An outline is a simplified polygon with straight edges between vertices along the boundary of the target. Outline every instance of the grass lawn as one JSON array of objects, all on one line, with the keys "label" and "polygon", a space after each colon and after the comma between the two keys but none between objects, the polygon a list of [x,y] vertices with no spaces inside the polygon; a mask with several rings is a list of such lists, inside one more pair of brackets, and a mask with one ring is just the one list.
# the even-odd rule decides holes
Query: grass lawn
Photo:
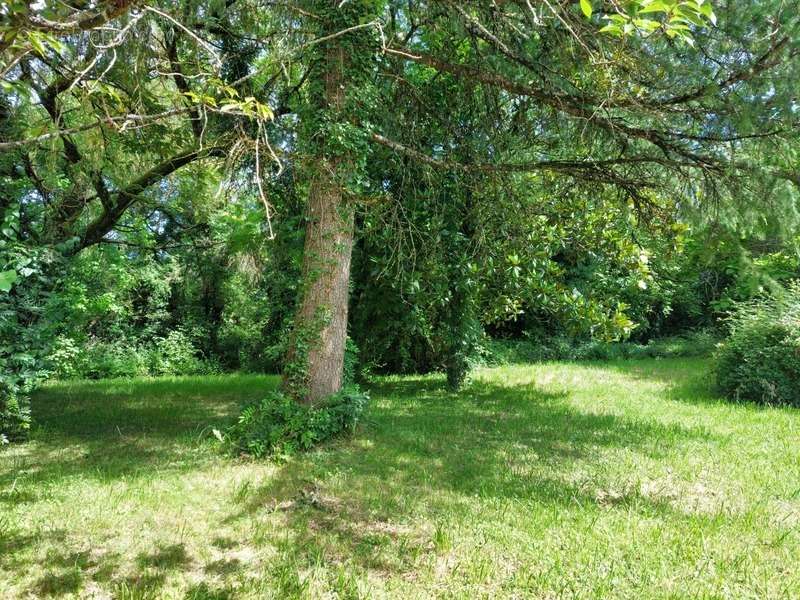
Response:
[{"label": "grass lawn", "polygon": [[240,401],[258,397],[278,383],[273,377],[242,376],[52,384],[36,395],[33,410],[40,427],[31,443],[0,450],[0,599],[59,596],[110,598],[462,598],[800,598],[800,411],[729,404],[717,399],[709,387],[708,364],[700,358],[588,364],[525,365],[480,371],[470,388],[456,396],[443,391],[440,377],[384,378],[373,385],[369,418],[354,435],[282,464],[226,458],[215,447],[208,428],[231,420]]}]

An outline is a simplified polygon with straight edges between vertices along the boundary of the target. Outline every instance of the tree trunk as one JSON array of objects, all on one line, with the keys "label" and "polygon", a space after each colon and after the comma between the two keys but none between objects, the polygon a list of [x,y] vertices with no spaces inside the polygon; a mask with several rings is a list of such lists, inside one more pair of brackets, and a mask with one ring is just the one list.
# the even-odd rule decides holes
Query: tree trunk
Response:
[{"label": "tree trunk", "polygon": [[298,400],[311,405],[341,390],[343,365],[347,332],[350,266],[353,241],[354,215],[352,208],[345,205],[341,187],[324,173],[320,173],[311,184],[309,195],[303,270],[303,280],[306,287],[296,318],[293,354],[296,358],[302,350],[296,346],[303,336],[301,330],[305,327],[310,334],[302,341],[307,344],[304,388]]},{"label": "tree trunk", "polygon": [[[307,219],[303,263],[301,297],[296,315],[283,375],[283,389],[301,403],[312,405],[341,390],[343,366],[347,331],[350,268],[354,230],[354,211],[347,199],[340,176],[348,167],[348,161],[340,155],[329,158],[323,150],[313,167],[306,212]],[[344,102],[344,71],[346,58],[344,48],[335,44],[324,52],[324,85],[319,108],[331,114],[339,114]]]}]

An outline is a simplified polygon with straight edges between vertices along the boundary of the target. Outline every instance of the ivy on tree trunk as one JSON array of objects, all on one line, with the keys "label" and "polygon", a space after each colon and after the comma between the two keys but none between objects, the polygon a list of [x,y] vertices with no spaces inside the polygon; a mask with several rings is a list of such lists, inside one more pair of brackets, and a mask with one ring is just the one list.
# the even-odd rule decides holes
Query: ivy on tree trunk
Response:
[{"label": "ivy on tree trunk", "polygon": [[[312,152],[308,169],[310,176],[306,213],[306,222],[300,298],[283,373],[283,388],[291,396],[304,404],[315,404],[341,390],[347,331],[350,269],[354,232],[354,214],[352,182],[359,164],[363,164],[363,157],[356,156],[355,144],[347,134],[358,130],[352,125],[358,118],[348,97],[359,80],[358,71],[364,64],[363,57],[354,56],[366,47],[356,36],[341,35],[326,43],[320,52],[320,62],[310,96],[305,144]],[[364,16],[360,3],[342,7],[338,1],[313,2],[316,13],[326,20],[320,34],[330,36],[345,31]]]}]

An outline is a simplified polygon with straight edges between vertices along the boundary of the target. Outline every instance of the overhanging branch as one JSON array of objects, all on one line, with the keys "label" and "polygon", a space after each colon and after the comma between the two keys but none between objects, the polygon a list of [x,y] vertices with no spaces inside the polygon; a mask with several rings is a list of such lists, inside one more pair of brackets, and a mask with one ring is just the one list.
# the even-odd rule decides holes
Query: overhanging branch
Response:
[{"label": "overhanging branch", "polygon": [[124,128],[128,124],[143,125],[173,116],[191,112],[192,108],[173,109],[159,113],[144,115],[131,114],[113,117],[106,117],[83,125],[65,129],[61,129],[25,139],[6,142],[0,142],[0,150],[10,150],[20,148],[59,137],[87,131],[104,125],[119,124]]},{"label": "overhanging branch", "polygon": [[697,168],[694,162],[670,160],[655,156],[638,156],[604,160],[549,160],[514,163],[465,163],[432,157],[420,151],[373,132],[370,138],[375,142],[420,162],[438,169],[445,169],[468,173],[517,173],[547,171],[564,173],[595,180],[606,180],[613,183],[619,179],[619,174],[609,170],[617,166],[629,166],[650,164],[673,168]]},{"label": "overhanging branch", "polygon": [[140,194],[148,188],[184,166],[201,159],[212,157],[225,157],[226,149],[221,146],[216,146],[182,152],[160,163],[114,194],[114,202],[112,206],[104,209],[103,213],[90,223],[83,235],[75,251],[99,243],[106,234],[111,231],[117,222],[128,208],[138,199]]}]

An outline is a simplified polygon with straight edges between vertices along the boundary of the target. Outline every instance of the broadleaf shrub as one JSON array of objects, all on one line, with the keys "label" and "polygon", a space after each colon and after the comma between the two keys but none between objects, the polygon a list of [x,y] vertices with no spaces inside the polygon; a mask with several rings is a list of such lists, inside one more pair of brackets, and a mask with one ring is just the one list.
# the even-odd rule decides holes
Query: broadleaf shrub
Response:
[{"label": "broadleaf shrub", "polygon": [[212,360],[202,358],[197,346],[187,334],[179,328],[162,337],[156,337],[147,343],[137,344],[135,340],[121,339],[113,343],[96,340],[77,342],[68,336],[61,336],[56,339],[49,356],[50,376],[58,380],[120,378],[131,377],[201,375],[220,372],[221,368]]},{"label": "broadleaf shrub", "polygon": [[343,369],[343,384],[346,389],[352,386],[356,386],[367,381],[371,374],[371,365],[364,364],[361,358],[361,352],[355,341],[348,336],[346,340]]},{"label": "broadleaf shrub", "polygon": [[736,304],[732,310],[728,319],[730,335],[721,346],[717,356],[716,373],[718,386],[725,395],[733,399],[743,399],[769,404],[783,404],[800,406],[800,282],[790,283],[784,292]]},{"label": "broadleaf shrub", "polygon": [[169,332],[165,337],[157,338],[149,351],[149,371],[157,376],[166,375],[178,375],[201,374],[207,371],[201,359],[197,356],[198,352],[192,341],[184,331],[178,329]]},{"label": "broadleaf shrub", "polygon": [[275,391],[261,400],[242,409],[237,422],[224,433],[217,435],[232,452],[256,457],[289,455],[301,450],[307,450],[318,444],[347,431],[353,431],[367,408],[369,396],[355,387],[345,389],[319,405],[311,407],[303,406],[279,391]]},{"label": "broadleaf shrub", "polygon": [[[30,391],[48,375],[44,359],[52,338],[52,325],[40,319],[54,275],[61,263],[52,248],[28,247],[19,234],[21,225],[20,206],[12,205],[0,208],[0,271],[4,276],[4,284],[0,290],[0,445],[25,439],[30,429]],[[1,180],[0,187],[5,187]]]}]

